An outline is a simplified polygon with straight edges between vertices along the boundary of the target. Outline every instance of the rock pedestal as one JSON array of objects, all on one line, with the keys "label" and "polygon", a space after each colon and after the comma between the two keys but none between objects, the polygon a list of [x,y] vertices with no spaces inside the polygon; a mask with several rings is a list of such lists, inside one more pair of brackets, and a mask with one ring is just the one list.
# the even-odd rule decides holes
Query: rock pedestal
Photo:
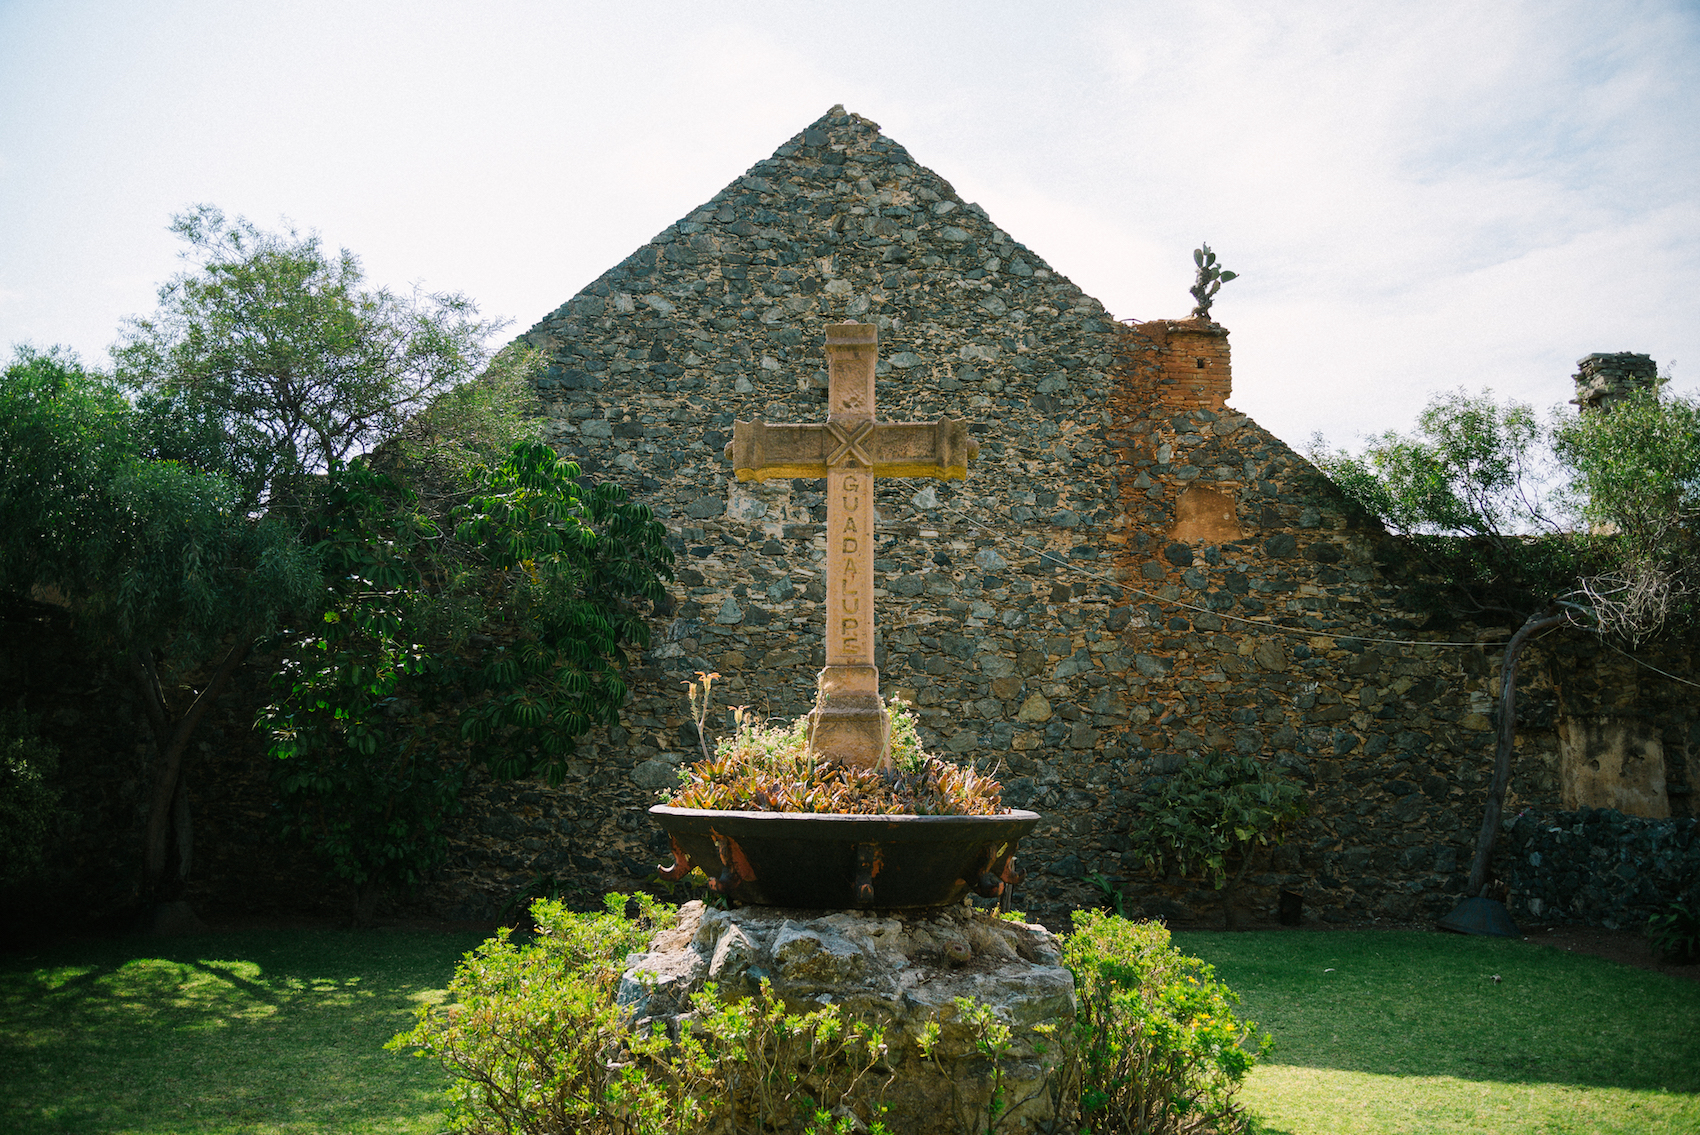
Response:
[{"label": "rock pedestal", "polygon": [[[959,1020],[956,998],[967,997],[987,1006],[1012,1030],[1012,1044],[1001,1064],[1003,1099],[1011,1114],[998,1130],[1011,1133],[1047,1129],[1054,1114],[1050,1079],[1075,1012],[1074,980],[1060,962],[1058,941],[1042,926],[1004,921],[965,905],[896,917],[867,912],[748,907],[721,912],[694,901],[681,908],[677,925],[657,932],[647,953],[631,955],[618,997],[642,1026],[675,1032],[692,994],[714,981],[724,998],[753,994],[765,977],[790,1011],[803,1012],[834,1003],[845,1014],[885,1028],[888,1046],[882,1120],[895,1135],[983,1130],[995,1069],[974,1048],[973,1036]],[[923,1059],[917,1042],[930,1021],[941,1026],[930,1058]],[[1034,1026],[1055,1026],[1054,1038]]]}]

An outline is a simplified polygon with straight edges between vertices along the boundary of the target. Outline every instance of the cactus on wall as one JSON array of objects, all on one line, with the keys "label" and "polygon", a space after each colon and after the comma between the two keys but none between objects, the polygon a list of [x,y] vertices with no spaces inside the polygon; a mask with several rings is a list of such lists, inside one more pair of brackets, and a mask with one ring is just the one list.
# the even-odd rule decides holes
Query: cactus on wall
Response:
[{"label": "cactus on wall", "polygon": [[1238,273],[1224,270],[1207,243],[1203,243],[1201,248],[1195,250],[1193,256],[1197,269],[1196,282],[1189,292],[1197,302],[1190,315],[1207,319],[1216,294],[1223,284],[1236,278]]}]

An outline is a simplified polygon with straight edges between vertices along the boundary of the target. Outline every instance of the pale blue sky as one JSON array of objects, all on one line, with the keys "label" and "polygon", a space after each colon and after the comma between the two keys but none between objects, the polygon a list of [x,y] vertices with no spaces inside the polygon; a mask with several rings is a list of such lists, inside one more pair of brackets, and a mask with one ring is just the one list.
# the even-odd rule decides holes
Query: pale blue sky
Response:
[{"label": "pale blue sky", "polygon": [[463,291],[522,330],[837,102],[867,116],[1121,317],[1185,316],[1191,249],[1206,238],[1243,278],[1225,287],[1214,314],[1233,331],[1236,405],[1296,445],[1318,430],[1337,442],[1410,422],[1430,393],[1464,384],[1551,406],[1567,397],[1575,359],[1591,351],[1635,350],[1674,365],[1678,388],[1694,389],[1700,354],[1700,9],[1694,3],[1152,4],[668,4],[77,2],[0,0],[0,345],[65,343],[102,363],[122,317],[152,309],[155,286],[178,268],[169,214],[201,201],[274,227],[285,217],[360,255],[374,282]]}]

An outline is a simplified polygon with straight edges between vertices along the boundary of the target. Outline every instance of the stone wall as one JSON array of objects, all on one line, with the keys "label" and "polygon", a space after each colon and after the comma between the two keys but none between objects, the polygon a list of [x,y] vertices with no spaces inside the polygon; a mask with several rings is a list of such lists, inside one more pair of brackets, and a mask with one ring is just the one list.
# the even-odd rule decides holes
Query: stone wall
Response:
[{"label": "stone wall", "polygon": [[[542,384],[557,445],[597,475],[622,481],[666,518],[680,557],[676,604],[659,623],[621,727],[588,743],[568,789],[494,788],[505,813],[460,843],[444,892],[496,894],[552,863],[588,888],[634,884],[664,858],[664,843],[642,810],[698,750],[682,689],[695,670],[719,672],[718,700],[786,718],[810,708],[821,655],[822,484],[806,480],[739,485],[720,452],[734,418],[809,421],[823,416],[825,323],[849,318],[879,326],[878,412],[886,420],[956,414],[972,420],[982,453],[966,484],[881,483],[877,663],[887,692],[916,703],[929,745],[1000,771],[1010,802],[1046,815],[1022,856],[1032,873],[1019,901],[1052,922],[1095,897],[1085,873],[1121,879],[1133,907],[1177,917],[1198,916],[1214,899],[1179,880],[1151,881],[1126,852],[1126,826],[1141,792],[1189,758],[1216,746],[1261,754],[1291,769],[1311,790],[1312,816],[1254,879],[1254,914],[1284,886],[1302,891],[1312,914],[1334,920],[1430,918],[1456,902],[1466,872],[1491,761],[1500,627],[1428,628],[1401,606],[1403,558],[1381,532],[1352,529],[1301,456],[1227,405],[1232,377],[1226,329],[1202,319],[1160,321],[1127,328],[866,120],[835,109],[545,318],[526,336],[556,360]],[[1514,800],[1560,804],[1560,722],[1625,697],[1665,732],[1674,790],[1682,792],[1696,724],[1671,683],[1567,639],[1537,645],[1526,671]]]},{"label": "stone wall", "polygon": [[1691,817],[1673,820],[1650,820],[1603,808],[1561,812],[1534,808],[1507,818],[1496,858],[1496,872],[1508,888],[1507,905],[1514,917],[1534,923],[1582,923],[1613,928],[1640,928],[1649,916],[1663,912],[1671,902],[1685,898],[1692,905],[1700,896],[1700,822]]},{"label": "stone wall", "polygon": [[1612,404],[1640,390],[1656,389],[1659,381],[1655,362],[1647,355],[1624,352],[1616,353],[1592,353],[1577,361],[1578,373],[1572,376],[1577,396],[1571,401],[1584,410],[1609,410]]},{"label": "stone wall", "polygon": [[[417,901],[440,916],[490,917],[528,886],[588,895],[645,885],[668,849],[645,810],[699,749],[683,686],[698,671],[719,672],[711,734],[725,733],[735,704],[781,719],[810,709],[822,648],[824,498],[819,480],[738,484],[722,451],[734,420],[813,421],[824,416],[824,325],[849,318],[879,327],[876,394],[884,420],[966,417],[981,448],[966,483],[881,482],[877,489],[876,656],[886,693],[915,703],[928,746],[998,772],[1010,803],[1045,815],[1020,857],[1030,873],[1017,902],[1055,928],[1098,896],[1087,873],[1118,879],[1129,908],[1181,919],[1210,917],[1215,897],[1180,880],[1153,880],[1128,852],[1127,827],[1143,792],[1212,747],[1255,753],[1288,769],[1308,787],[1312,813],[1258,869],[1247,892],[1252,915],[1269,912],[1281,887],[1302,892],[1312,918],[1419,920],[1445,914],[1461,895],[1491,767],[1498,663],[1510,627],[1429,625],[1404,608],[1406,558],[1381,531],[1352,527],[1304,458],[1230,406],[1232,375],[1227,329],[1197,318],[1125,326],[869,122],[836,108],[538,322],[525,336],[553,360],[540,385],[553,442],[595,478],[621,482],[666,521],[679,579],[628,679],[633,694],[618,725],[586,740],[562,785],[473,783],[444,871]],[[1524,669],[1510,808],[1559,808],[1576,777],[1579,724],[1609,718],[1658,739],[1670,815],[1690,816],[1700,725],[1684,686],[1569,631],[1537,642]],[[241,805],[209,807],[203,853],[233,880],[264,866],[265,767],[235,699],[205,758],[230,761]],[[1694,674],[1692,657],[1676,647],[1648,659],[1672,675]]]}]

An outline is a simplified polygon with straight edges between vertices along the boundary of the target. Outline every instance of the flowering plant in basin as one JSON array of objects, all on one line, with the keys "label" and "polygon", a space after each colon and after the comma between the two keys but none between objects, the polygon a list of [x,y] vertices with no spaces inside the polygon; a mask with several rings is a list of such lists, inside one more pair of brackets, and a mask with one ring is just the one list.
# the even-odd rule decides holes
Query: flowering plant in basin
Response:
[{"label": "flowering plant in basin", "polygon": [[817,757],[807,745],[808,716],[775,726],[764,725],[746,706],[735,709],[735,733],[719,740],[710,754],[705,733],[710,685],[718,675],[698,673],[698,682],[687,683],[705,758],[682,772],[682,784],[662,797],[672,807],[692,809],[874,815],[1000,815],[1010,811],[1002,803],[1000,783],[967,764],[957,764],[925,753],[911,708],[898,700],[886,703],[891,722],[891,767],[887,770],[855,768]]}]

